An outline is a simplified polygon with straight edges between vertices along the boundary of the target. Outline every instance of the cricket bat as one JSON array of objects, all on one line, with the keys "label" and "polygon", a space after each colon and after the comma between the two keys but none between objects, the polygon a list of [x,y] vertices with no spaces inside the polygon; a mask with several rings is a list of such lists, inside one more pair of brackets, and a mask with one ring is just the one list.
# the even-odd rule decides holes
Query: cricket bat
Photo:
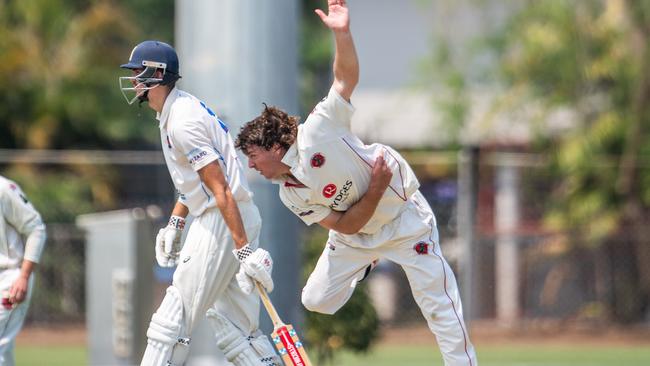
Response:
[{"label": "cricket bat", "polygon": [[255,282],[256,286],[263,304],[267,311],[273,323],[274,329],[271,335],[272,340],[285,365],[290,366],[313,366],[305,351],[304,347],[292,325],[286,324],[282,321],[270,300],[266,291],[256,280]]}]

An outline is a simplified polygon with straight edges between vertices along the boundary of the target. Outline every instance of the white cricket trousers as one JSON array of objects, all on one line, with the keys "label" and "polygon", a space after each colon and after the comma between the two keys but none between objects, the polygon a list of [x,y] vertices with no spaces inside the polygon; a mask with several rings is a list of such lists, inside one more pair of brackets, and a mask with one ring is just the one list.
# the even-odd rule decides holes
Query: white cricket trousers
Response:
[{"label": "white cricket trousers", "polygon": [[[234,244],[231,234],[219,210],[212,207],[193,220],[189,228],[184,245],[180,253],[180,261],[174,274],[172,286],[176,287],[180,292],[183,304],[183,334],[189,338],[196,323],[203,318],[207,310],[212,308],[227,318],[244,333],[249,334],[257,330],[259,321],[259,299],[255,291],[249,295],[242,292],[234,276],[239,268],[239,263],[233,254]],[[257,248],[261,224],[261,220],[258,209],[252,201],[238,203],[248,240],[254,248]]]},{"label": "white cricket trousers", "polygon": [[[30,303],[33,285],[33,274],[28,281],[28,290],[25,300],[16,307],[12,309],[6,309],[0,305],[0,366],[13,366],[15,363],[14,355],[15,339],[22,327]],[[8,292],[14,282],[20,276],[20,268],[6,269],[0,272],[0,294]]]},{"label": "white cricket trousers", "polygon": [[[450,267],[442,255],[438,241],[438,235],[433,212],[419,190],[410,198],[406,208],[399,217],[395,219],[392,237],[379,245],[368,248],[350,246],[351,238],[331,231],[327,244],[303,290],[302,302],[308,310],[332,315],[350,299],[358,281],[362,279],[369,264],[376,259],[385,259],[400,265],[406,273],[413,295],[425,318],[431,331],[435,335],[446,366],[478,366],[476,355],[464,322],[461,301],[455,277]],[[362,243],[372,242],[366,235],[357,242]],[[380,234],[386,236],[385,231]]]}]

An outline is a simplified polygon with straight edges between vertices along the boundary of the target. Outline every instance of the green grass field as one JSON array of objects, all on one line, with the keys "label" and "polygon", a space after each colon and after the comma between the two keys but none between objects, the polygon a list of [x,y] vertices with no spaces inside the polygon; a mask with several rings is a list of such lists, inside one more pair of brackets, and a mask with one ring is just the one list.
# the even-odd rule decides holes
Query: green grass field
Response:
[{"label": "green grass field", "polygon": [[[650,348],[641,346],[631,347],[620,346],[611,348],[591,346],[501,346],[477,347],[479,365],[484,366],[610,366],[645,366],[650,365]],[[403,346],[397,347],[387,346],[375,350],[367,356],[363,357],[346,354],[336,365],[347,366],[359,366],[363,365],[382,366],[442,366],[443,364],[438,352],[434,347],[425,347]]]},{"label": "green grass field", "polygon": [[[572,345],[560,346],[500,346],[478,347],[479,365],[484,366],[644,366],[650,365],[650,347],[638,346],[611,346],[613,347]],[[341,366],[442,366],[442,362],[436,348],[432,346],[379,346],[367,355],[342,354],[332,365]],[[16,364],[22,366],[86,366],[87,352],[84,347],[29,347],[23,346],[16,349]]]}]

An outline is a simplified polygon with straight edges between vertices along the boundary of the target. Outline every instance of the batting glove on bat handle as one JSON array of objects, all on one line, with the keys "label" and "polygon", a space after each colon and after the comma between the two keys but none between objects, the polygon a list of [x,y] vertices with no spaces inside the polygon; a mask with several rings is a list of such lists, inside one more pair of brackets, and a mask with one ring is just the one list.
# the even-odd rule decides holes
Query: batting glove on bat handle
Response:
[{"label": "batting glove on bat handle", "polygon": [[241,266],[239,271],[235,276],[238,284],[241,289],[245,294],[250,295],[253,291],[255,287],[253,279],[245,273],[245,272]]},{"label": "batting glove on bat handle", "polygon": [[243,247],[233,251],[234,254],[240,262],[240,270],[236,277],[237,281],[244,292],[250,294],[254,288],[253,280],[259,281],[268,292],[272,292],[274,285],[271,275],[273,266],[273,261],[268,251],[260,248],[253,250],[248,243]]},{"label": "batting glove on bat handle", "polygon": [[159,230],[156,240],[155,250],[156,252],[156,260],[161,267],[172,267],[177,265],[180,251],[182,247],[181,240],[180,241],[185,224],[185,218],[178,216],[171,216],[167,226]]}]

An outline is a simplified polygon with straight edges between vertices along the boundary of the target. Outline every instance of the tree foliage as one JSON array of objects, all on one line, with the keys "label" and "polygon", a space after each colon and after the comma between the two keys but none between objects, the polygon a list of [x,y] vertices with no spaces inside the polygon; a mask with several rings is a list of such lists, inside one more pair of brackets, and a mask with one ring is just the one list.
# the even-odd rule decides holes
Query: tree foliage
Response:
[{"label": "tree foliage", "polygon": [[[0,2],[0,148],[31,149],[96,149],[143,148],[155,146],[158,138],[156,125],[128,108],[118,87],[117,78],[124,73],[118,66],[127,59],[132,47],[143,38],[171,36],[173,29],[173,0],[132,2],[104,0],[23,0]],[[52,168],[22,164],[8,168],[5,173],[23,185],[47,220],[68,221],[78,213],[114,207],[117,197],[116,178],[107,168],[89,165]]]},{"label": "tree foliage", "polygon": [[326,9],[327,5],[325,1],[302,0],[300,23],[300,63],[301,67],[300,86],[300,107],[303,115],[310,112],[318,101],[327,93],[332,81],[332,71],[331,71],[334,46],[332,41],[331,32],[322,22],[314,11],[317,8]]},{"label": "tree foliage", "polygon": [[568,106],[577,112],[574,131],[542,146],[554,157],[556,175],[563,178],[563,182],[554,193],[554,207],[549,211],[548,222],[557,229],[575,229],[581,231],[586,242],[595,242],[616,232],[624,220],[634,220],[635,216],[626,216],[625,207],[630,204],[638,209],[648,205],[647,193],[650,186],[642,184],[648,172],[640,169],[640,163],[647,162],[647,145],[636,141],[647,137],[648,114],[646,108],[650,91],[647,74],[649,58],[647,45],[646,1],[578,1],[530,2],[515,16],[500,36],[492,43],[500,55],[500,79],[509,89],[515,89],[525,98],[539,100],[549,109]]},{"label": "tree foliage", "polygon": [[548,111],[567,107],[576,113],[572,131],[559,137],[542,138],[537,148],[551,157],[552,163],[550,174],[558,183],[550,193],[544,223],[551,229],[572,233],[572,244],[588,248],[604,245],[621,253],[632,247],[629,253],[631,263],[636,263],[633,269],[621,272],[614,268],[614,276],[624,275],[628,290],[614,295],[621,302],[613,305],[615,316],[622,320],[638,319],[650,291],[650,272],[646,269],[650,256],[647,240],[650,234],[647,223],[650,211],[650,136],[648,132],[650,113],[650,2],[643,0],[602,0],[580,1],[559,0],[555,1],[526,1],[514,14],[504,28],[486,43],[497,56],[497,76],[505,94],[515,95],[520,103],[537,102]]}]

